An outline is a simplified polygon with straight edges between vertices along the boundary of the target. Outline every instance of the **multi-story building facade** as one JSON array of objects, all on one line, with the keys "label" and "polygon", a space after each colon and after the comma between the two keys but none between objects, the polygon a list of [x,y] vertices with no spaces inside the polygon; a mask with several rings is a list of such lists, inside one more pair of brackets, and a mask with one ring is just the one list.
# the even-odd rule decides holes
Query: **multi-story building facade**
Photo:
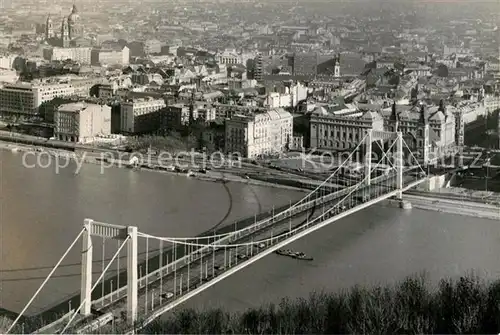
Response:
[{"label": "multi-story building facade", "polygon": [[262,54],[259,53],[256,57],[255,59],[254,78],[254,79],[259,81],[262,80],[263,76],[264,67],[263,62],[263,58]]},{"label": "multi-story building facade", "polygon": [[97,135],[111,135],[111,107],[106,105],[90,104],[79,102],[77,103],[63,104],[54,112],[54,120],[55,126],[54,133],[55,137],[59,140],[80,143],[92,142]]},{"label": "multi-story building facade", "polygon": [[[190,106],[180,103],[174,104],[168,106],[160,112],[160,129],[164,131],[173,130],[179,130],[183,127],[189,124],[190,118]],[[197,119],[196,108],[193,108],[193,114],[192,116],[193,120]]]},{"label": "multi-story building facade", "polygon": [[15,83],[17,82],[19,78],[19,74],[14,70],[9,68],[9,69],[4,68],[0,68],[0,83]]},{"label": "multi-story building facade", "polygon": [[66,48],[54,47],[52,48],[47,48],[43,50],[44,59],[51,61],[64,61],[69,59],[73,61],[77,62],[81,64],[87,65],[91,64],[91,56],[92,52],[90,47],[80,47]]},{"label": "multi-story building facade", "polygon": [[439,157],[455,147],[457,139],[456,130],[456,122],[454,113],[443,105],[439,106],[426,106],[422,104],[413,106],[398,106],[394,105],[390,108],[383,110],[386,131],[401,131],[408,145],[426,159],[430,157],[428,153],[435,157]]},{"label": "multi-story building facade", "polygon": [[253,55],[248,53],[244,53],[238,52],[234,49],[227,49],[222,52],[216,55],[216,60],[217,60],[219,64],[229,64],[227,65],[236,64],[245,64],[247,60],[253,58]]},{"label": "multi-story building facade", "polygon": [[0,68],[5,69],[12,69],[14,66],[14,61],[16,57],[15,55],[0,55]]},{"label": "multi-story building facade", "polygon": [[90,91],[94,86],[99,85],[105,82],[107,80],[103,77],[97,76],[93,76],[89,77],[74,77],[70,79],[70,82],[74,89],[74,93],[79,96],[86,97],[90,95]]},{"label": "multi-story building facade", "polygon": [[0,88],[0,113],[7,114],[13,114],[29,116],[36,114],[39,106],[43,103],[51,100],[57,97],[67,97],[75,94],[75,89],[71,83],[50,83],[48,82],[28,83],[24,83],[6,84]]},{"label": "multi-story building facade", "polygon": [[264,101],[264,106],[269,108],[290,107],[296,107],[300,101],[306,100],[308,92],[308,88],[304,85],[299,82],[295,83],[278,86],[273,88],[274,92],[269,92]]},{"label": "multi-story building facade", "polygon": [[226,151],[230,154],[236,154],[242,157],[250,158],[254,158],[258,156],[279,153],[288,149],[293,136],[293,116],[288,112],[281,108],[276,108],[260,114],[255,114],[251,116],[237,115],[226,121],[225,132],[225,139]]},{"label": "multi-story building facade", "polygon": [[212,121],[216,119],[216,110],[214,107],[210,106],[202,106],[204,107],[196,108],[197,122],[207,123]]},{"label": "multi-story building facade", "polygon": [[91,53],[91,62],[94,66],[99,64],[104,66],[117,65],[125,66],[129,64],[130,59],[130,55],[129,48],[125,46],[125,47],[121,48],[107,49],[93,49]]},{"label": "multi-story building facade", "polygon": [[121,103],[121,108],[120,118],[121,124],[121,132],[133,134],[136,133],[145,133],[156,130],[158,126],[159,117],[158,112],[162,109],[166,107],[165,101],[161,99],[148,98],[150,99],[136,99],[127,101]]},{"label": "multi-story building facade", "polygon": [[500,109],[500,95],[487,95],[484,99],[484,104],[486,113],[492,113],[492,112],[497,110]]},{"label": "multi-story building facade", "polygon": [[309,143],[310,147],[320,151],[325,150],[329,151],[346,150],[353,149],[366,134],[366,130],[371,129],[379,131],[384,131],[384,119],[378,111],[370,110],[362,110],[340,114],[330,113],[323,107],[318,107],[310,116],[310,129],[309,134],[310,138]]}]

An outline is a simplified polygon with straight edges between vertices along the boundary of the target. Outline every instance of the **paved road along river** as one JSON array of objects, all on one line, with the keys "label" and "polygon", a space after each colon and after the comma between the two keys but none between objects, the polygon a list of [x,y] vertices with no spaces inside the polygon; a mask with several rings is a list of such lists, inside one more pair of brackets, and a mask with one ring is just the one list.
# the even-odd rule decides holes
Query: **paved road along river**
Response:
[{"label": "paved road along river", "polygon": [[[85,216],[101,221],[125,225],[137,225],[142,232],[163,236],[186,236],[198,234],[218,224],[230,224],[236,220],[271,208],[273,204],[282,205],[300,198],[302,193],[233,183],[224,185],[151,172],[120,169],[108,169],[102,175],[98,166],[86,164],[77,176],[71,166],[56,174],[54,168],[39,168],[27,169],[22,166],[22,153],[15,154],[0,150],[0,307],[16,311],[20,310],[80,229]],[[473,270],[489,279],[498,277],[500,269],[500,225],[494,221],[419,210],[404,211],[396,208],[377,206],[355,214],[290,245],[294,249],[315,257],[313,262],[307,262],[271,255],[206,291],[185,304],[189,306],[223,306],[229,309],[240,309],[266,302],[276,301],[285,296],[307,296],[311,290],[330,290],[348,287],[357,283],[364,284],[393,282],[410,274],[427,271],[433,282],[444,276],[457,276]],[[35,313],[62,300],[79,290],[79,265],[80,245],[69,256],[30,310]],[[102,241],[95,239],[94,268],[98,271],[101,267]],[[107,259],[116,251],[117,244],[108,242],[104,251]],[[151,243],[149,249],[157,249],[158,245]],[[120,268],[126,264],[123,257]],[[144,241],[140,248],[145,251]]]}]

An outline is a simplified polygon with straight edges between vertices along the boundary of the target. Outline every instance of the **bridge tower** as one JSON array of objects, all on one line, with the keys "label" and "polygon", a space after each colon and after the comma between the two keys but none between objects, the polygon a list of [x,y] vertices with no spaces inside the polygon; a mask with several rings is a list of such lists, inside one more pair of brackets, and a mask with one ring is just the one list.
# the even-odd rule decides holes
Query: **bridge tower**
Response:
[{"label": "bridge tower", "polygon": [[367,130],[367,135],[365,139],[365,151],[364,168],[365,182],[367,186],[371,186],[371,172],[372,154],[373,132],[372,128]]},{"label": "bridge tower", "polygon": [[[402,201],[403,183],[404,161],[403,156],[404,152],[403,142],[404,144],[403,133],[399,131],[395,132],[375,131],[372,129],[368,129],[364,145],[365,148],[364,165],[365,184],[370,187],[371,183],[372,161],[372,143],[375,141],[389,142],[396,145],[393,168],[396,170],[396,184],[398,192],[396,197]],[[383,145],[379,145],[382,149]]]},{"label": "bridge tower", "polygon": [[80,314],[87,316],[91,314],[91,304],[92,270],[92,264],[93,248],[91,238],[92,220],[89,219],[85,219],[84,224],[84,232],[82,236],[82,241],[81,284],[81,293],[80,298],[82,306]]},{"label": "bridge tower", "polygon": [[424,165],[427,165],[429,163],[430,159],[429,154],[430,156],[430,131],[428,119],[425,108],[425,105],[421,104],[420,107],[420,113],[419,126],[422,130],[423,140],[423,149],[422,147]]},{"label": "bridge tower", "polygon": [[138,266],[137,261],[138,249],[137,234],[138,232],[137,227],[131,226],[130,227],[120,226],[97,222],[90,219],[85,219],[82,245],[82,267],[81,290],[80,298],[81,304],[80,314],[84,316],[89,316],[91,312],[92,301],[91,297],[92,289],[92,262],[93,246],[91,236],[98,236],[107,239],[113,239],[121,241],[126,241],[127,245],[127,319],[130,324],[134,324],[137,320],[138,284]]},{"label": "bridge tower", "polygon": [[498,141],[499,141],[498,143],[498,147],[500,150],[500,111],[497,116],[498,120],[497,123],[498,123],[497,127],[497,131]]},{"label": "bridge tower", "polygon": [[402,132],[397,131],[399,132],[395,133],[397,134],[396,141],[396,156],[395,160],[396,166],[396,180],[398,192],[396,196],[399,200],[402,200],[403,180],[403,167],[404,163],[403,158],[403,137]]}]

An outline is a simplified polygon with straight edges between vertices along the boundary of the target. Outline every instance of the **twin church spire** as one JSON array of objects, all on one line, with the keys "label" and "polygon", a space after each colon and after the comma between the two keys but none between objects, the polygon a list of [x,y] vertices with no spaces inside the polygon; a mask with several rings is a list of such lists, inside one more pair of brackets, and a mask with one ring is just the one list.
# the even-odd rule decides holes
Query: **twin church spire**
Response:
[{"label": "twin church spire", "polygon": [[57,34],[54,28],[54,23],[53,23],[51,14],[49,14],[46,21],[45,36],[47,41],[52,41],[57,40],[58,46],[66,47],[70,46],[71,42],[77,38],[82,37],[83,31],[78,12],[76,5],[73,5],[70,15],[67,17],[63,17],[60,28],[60,35]]}]

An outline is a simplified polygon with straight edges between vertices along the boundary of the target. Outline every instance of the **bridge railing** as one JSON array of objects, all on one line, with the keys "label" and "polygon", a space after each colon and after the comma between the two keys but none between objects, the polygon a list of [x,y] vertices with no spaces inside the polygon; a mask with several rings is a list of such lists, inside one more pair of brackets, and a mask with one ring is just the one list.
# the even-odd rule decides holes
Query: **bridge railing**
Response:
[{"label": "bridge railing", "polygon": [[[211,243],[177,259],[145,275],[138,279],[138,287],[141,288],[154,281],[162,275],[172,270],[186,265],[190,262],[198,260],[204,253],[208,253],[215,247],[233,242],[244,237],[251,235],[255,232],[268,227],[276,222],[297,214],[311,208],[318,203],[320,204],[342,196],[348,193],[353,188],[350,187],[324,196],[318,199],[314,199],[298,205],[291,209],[278,213],[273,217],[259,221],[241,230],[231,233]],[[109,304],[122,297],[126,296],[126,285],[91,302],[97,308],[101,308],[106,307],[106,302]]]},{"label": "bridge railing", "polygon": [[[188,254],[183,256],[172,262],[155,270],[150,272],[138,279],[138,287],[142,288],[155,281],[167,272],[171,271],[175,268],[183,267],[189,263],[197,260],[205,254],[210,252],[215,247],[233,242],[240,239],[251,235],[257,231],[267,228],[277,222],[288,218],[309,209],[340,197],[348,195],[358,185],[354,185],[331,193],[317,199],[313,199],[276,214],[272,217],[259,221],[245,228],[222,237],[215,241]],[[92,304],[97,308],[103,308],[115,301],[126,296],[126,292],[127,284],[93,301]],[[371,179],[372,183],[380,182],[394,177],[396,175],[392,173],[388,175],[384,175]]]},{"label": "bridge railing", "polygon": [[32,333],[35,334],[45,334],[43,333],[51,334],[55,333],[53,329],[61,325],[64,321],[68,321],[71,317],[75,311],[74,308],[67,313],[60,318],[45,326]]},{"label": "bridge railing", "polygon": [[[174,301],[170,300],[161,304],[153,311],[151,315],[147,315],[138,330],[142,328],[167,311],[171,309],[207,288],[213,285],[244,267],[271,253],[297,239],[328,224],[381,201],[389,198],[397,194],[400,190],[394,189],[384,194],[368,200],[360,204],[342,211],[332,217],[327,217],[317,220],[313,220],[290,231],[279,235],[263,248],[256,249],[252,257],[239,264],[237,263],[232,266],[225,267],[219,272],[209,281],[201,286],[197,287],[193,290],[188,290],[185,294],[180,296]],[[403,192],[416,186],[427,178],[422,178],[417,180],[406,183],[403,187]]]}]

